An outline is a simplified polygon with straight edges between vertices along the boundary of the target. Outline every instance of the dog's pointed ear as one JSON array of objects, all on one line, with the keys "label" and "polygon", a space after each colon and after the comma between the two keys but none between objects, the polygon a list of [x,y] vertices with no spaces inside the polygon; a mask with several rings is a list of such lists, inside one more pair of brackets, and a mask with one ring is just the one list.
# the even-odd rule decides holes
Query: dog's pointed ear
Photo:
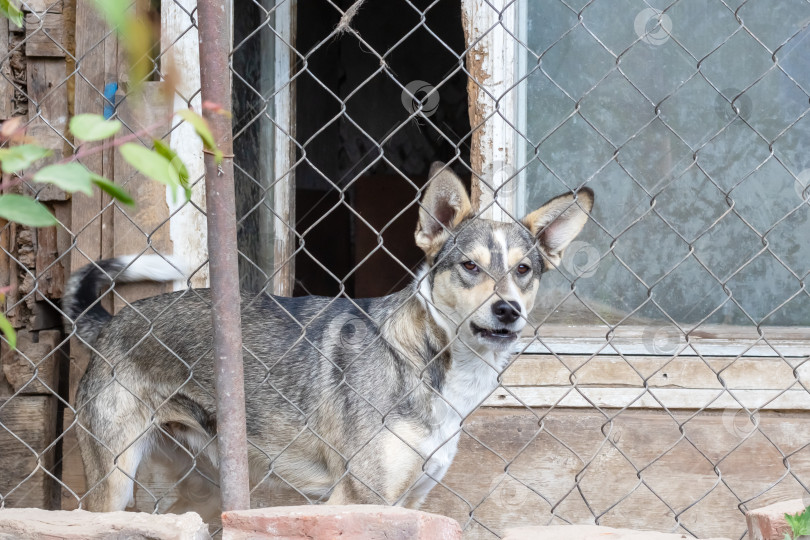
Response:
[{"label": "dog's pointed ear", "polygon": [[553,198],[541,207],[523,218],[522,222],[538,240],[544,256],[555,266],[559,265],[565,249],[581,231],[586,223],[594,203],[594,192],[588,188],[583,188],[574,194],[566,194]]},{"label": "dog's pointed ear", "polygon": [[431,166],[429,175],[428,186],[422,198],[419,214],[419,218],[415,234],[416,244],[429,256],[435,255],[447,239],[450,230],[457,226],[471,211],[471,204],[462,181],[444,164],[440,162],[434,162]]}]

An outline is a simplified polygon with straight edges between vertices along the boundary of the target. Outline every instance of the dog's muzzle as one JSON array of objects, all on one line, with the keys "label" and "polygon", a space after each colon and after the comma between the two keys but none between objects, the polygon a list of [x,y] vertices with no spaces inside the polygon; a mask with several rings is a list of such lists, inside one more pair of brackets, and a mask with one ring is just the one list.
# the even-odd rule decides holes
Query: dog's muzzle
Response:
[{"label": "dog's muzzle", "polygon": [[500,328],[484,328],[472,322],[471,321],[470,327],[474,335],[486,340],[494,342],[501,342],[505,343],[515,340],[518,336],[518,332],[504,327]]}]

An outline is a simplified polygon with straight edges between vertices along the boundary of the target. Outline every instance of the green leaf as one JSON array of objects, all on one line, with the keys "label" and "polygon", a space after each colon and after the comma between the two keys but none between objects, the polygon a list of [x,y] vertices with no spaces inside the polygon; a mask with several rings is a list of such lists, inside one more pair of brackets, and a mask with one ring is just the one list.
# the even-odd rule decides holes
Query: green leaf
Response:
[{"label": "green leaf", "polygon": [[155,139],[153,142],[155,151],[170,161],[177,171],[181,185],[187,186],[190,175],[183,161],[174,150],[160,140]]},{"label": "green leaf", "polygon": [[84,166],[76,162],[50,165],[42,168],[33,176],[34,182],[51,183],[71,193],[79,191],[89,196],[93,194],[91,174]]},{"label": "green leaf", "polygon": [[180,185],[179,175],[177,170],[168,159],[156,152],[148,149],[138,143],[127,143],[120,146],[119,151],[126,161],[142,174],[154,180],[172,187],[176,187]]},{"label": "green leaf", "polygon": [[45,206],[31,198],[16,194],[5,194],[0,196],[0,217],[12,221],[25,225],[35,227],[43,227],[56,225],[58,222]]},{"label": "green leaf", "polygon": [[2,171],[5,173],[17,172],[26,168],[36,161],[51,154],[51,151],[36,145],[28,144],[7,148],[0,149],[0,162],[2,162]]},{"label": "green leaf", "polygon": [[794,538],[804,535],[810,534],[810,506],[802,512],[794,515],[785,514],[785,519],[790,526],[791,527]]},{"label": "green leaf", "polygon": [[198,135],[202,140],[205,148],[214,153],[216,163],[219,164],[223,161],[223,154],[216,145],[214,139],[207,122],[205,119],[190,109],[184,109],[177,112],[177,114],[192,125]]},{"label": "green leaf", "polygon": [[79,114],[70,119],[70,131],[79,139],[86,141],[98,141],[112,136],[120,130],[122,126],[121,122],[117,120],[105,120],[103,116],[94,114]]},{"label": "green leaf", "polygon": [[0,329],[6,338],[9,343],[9,346],[12,350],[16,349],[16,344],[17,342],[15,330],[9,320],[2,314],[0,314]]},{"label": "green leaf", "polygon": [[190,175],[183,161],[174,150],[160,140],[154,139],[153,142],[155,151],[170,161],[177,171],[180,183],[184,190],[187,201],[191,199],[191,188],[189,182]]},{"label": "green leaf", "polygon": [[129,206],[135,206],[135,201],[123,188],[102,176],[91,173],[92,178],[92,182],[102,190],[118,201]]},{"label": "green leaf", "polygon": [[17,26],[22,27],[24,23],[23,13],[15,3],[13,0],[0,0],[0,13],[7,18]]}]

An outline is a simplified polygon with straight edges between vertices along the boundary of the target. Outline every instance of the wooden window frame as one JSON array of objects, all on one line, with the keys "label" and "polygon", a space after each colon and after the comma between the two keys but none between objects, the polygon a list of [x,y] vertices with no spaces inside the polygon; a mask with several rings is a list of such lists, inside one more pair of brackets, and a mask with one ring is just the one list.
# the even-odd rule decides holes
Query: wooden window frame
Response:
[{"label": "wooden window frame", "polygon": [[[272,188],[273,200],[273,229],[284,233],[274,235],[272,279],[271,293],[291,297],[294,283],[294,267],[295,233],[294,229],[295,203],[295,180],[293,168],[296,160],[295,133],[295,83],[293,78],[296,59],[289,46],[294,46],[297,0],[287,0],[275,8],[274,17],[276,32],[273,55],[275,88],[285,88],[274,96],[275,125],[272,137],[273,167],[269,172],[276,181]],[[188,13],[193,13],[196,8],[196,0],[175,0],[161,3],[161,50],[172,50],[176,65],[183,69],[184,75],[177,82],[177,92],[173,104],[174,113],[188,105],[182,96],[194,96],[189,103],[196,111],[201,111],[198,44],[198,39],[178,39],[188,33],[196,35],[196,29],[189,30]],[[205,216],[189,204],[171,217],[170,231],[175,254],[183,260],[199,263],[207,259],[207,230]],[[191,126],[175,116],[169,143],[183,157],[192,179],[201,178],[204,174],[203,149]],[[208,287],[208,271],[206,265],[199,268],[192,279],[192,287]],[[205,209],[205,194],[202,188],[193,190],[192,201],[200,208]],[[167,189],[166,198],[171,214],[183,203],[174,200],[171,190]],[[228,2],[229,27],[232,20],[233,2]],[[176,287],[186,286],[178,283]]]},{"label": "wooden window frame", "polygon": [[[503,385],[486,401],[485,406],[582,407],[677,409],[740,409],[740,402],[748,409],[810,410],[810,395],[798,381],[810,375],[810,329],[799,327],[746,327],[705,325],[676,337],[667,353],[656,353],[649,343],[649,326],[561,326],[545,324],[538,331],[538,335],[522,338],[516,348],[522,355],[503,376]],[[525,85],[519,85],[526,59],[525,49],[513,38],[527,35],[528,6],[526,0],[461,0],[468,49],[467,66],[473,81],[469,84],[472,137],[471,164],[473,170],[472,191],[473,204],[485,218],[506,221],[520,217],[525,197],[525,175],[518,169],[510,167],[511,174],[491,174],[507,163],[520,165],[526,162],[525,147],[516,131],[526,132]],[[649,373],[632,369],[635,363],[658,366]],[[631,369],[632,374],[616,378],[616,365]],[[503,183],[517,175],[518,189],[506,189]],[[738,371],[735,364],[745,368],[729,380],[724,374]],[[585,383],[577,374],[590,371]]]}]

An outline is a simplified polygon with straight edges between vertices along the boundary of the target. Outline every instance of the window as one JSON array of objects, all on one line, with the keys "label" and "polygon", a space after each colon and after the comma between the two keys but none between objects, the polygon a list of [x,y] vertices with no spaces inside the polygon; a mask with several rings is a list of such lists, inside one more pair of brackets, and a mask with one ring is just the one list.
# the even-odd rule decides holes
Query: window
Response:
[{"label": "window", "polygon": [[[523,215],[554,195],[588,185],[598,193],[593,221],[570,247],[558,271],[548,272],[535,314],[541,337],[559,335],[559,325],[585,326],[580,335],[596,338],[560,343],[571,352],[611,352],[605,332],[626,329],[629,340],[620,352],[634,354],[748,354],[781,355],[808,354],[810,348],[795,341],[808,338],[810,298],[803,284],[810,270],[810,208],[807,189],[810,155],[805,151],[810,130],[807,116],[810,70],[806,65],[810,11],[804,4],[781,4],[778,18],[769,2],[748,2],[738,12],[742,25],[735,20],[736,4],[679,2],[669,6],[653,2],[566,2],[547,0],[500,6],[504,28],[514,27],[514,66],[492,64],[503,91],[517,103],[491,100],[492,131],[512,128],[514,164],[494,180],[495,215]],[[497,22],[498,14],[486,4],[470,9]],[[641,337],[652,325],[661,334],[648,340]],[[758,332],[788,341],[762,341]],[[703,349],[686,346],[685,333],[694,344],[702,341]],[[499,170],[497,155],[490,166]],[[529,350],[545,350],[535,343]]]}]

